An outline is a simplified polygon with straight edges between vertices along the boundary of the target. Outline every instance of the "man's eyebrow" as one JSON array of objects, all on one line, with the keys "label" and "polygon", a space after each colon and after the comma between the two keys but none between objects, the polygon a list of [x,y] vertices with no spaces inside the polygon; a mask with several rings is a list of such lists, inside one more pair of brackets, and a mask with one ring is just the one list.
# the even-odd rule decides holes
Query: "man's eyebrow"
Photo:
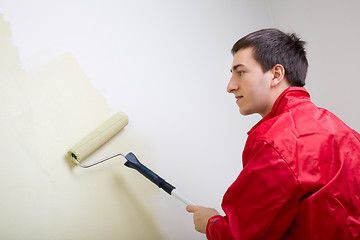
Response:
[{"label": "man's eyebrow", "polygon": [[234,65],[230,70],[230,72],[231,72],[235,71],[238,67],[243,66],[245,65],[242,64],[236,64],[238,65]]}]

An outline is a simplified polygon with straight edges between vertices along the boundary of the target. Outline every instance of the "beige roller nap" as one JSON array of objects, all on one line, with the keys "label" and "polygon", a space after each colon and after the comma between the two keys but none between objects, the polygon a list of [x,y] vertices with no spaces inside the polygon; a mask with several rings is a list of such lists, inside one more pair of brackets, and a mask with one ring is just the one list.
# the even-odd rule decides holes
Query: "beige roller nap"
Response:
[{"label": "beige roller nap", "polygon": [[92,153],[95,151],[109,140],[128,124],[128,116],[124,113],[120,112],[115,114],[101,125],[93,131],[88,135],[79,141],[79,142],[69,149],[68,154],[73,161],[77,164],[76,161],[81,161],[85,159]]}]

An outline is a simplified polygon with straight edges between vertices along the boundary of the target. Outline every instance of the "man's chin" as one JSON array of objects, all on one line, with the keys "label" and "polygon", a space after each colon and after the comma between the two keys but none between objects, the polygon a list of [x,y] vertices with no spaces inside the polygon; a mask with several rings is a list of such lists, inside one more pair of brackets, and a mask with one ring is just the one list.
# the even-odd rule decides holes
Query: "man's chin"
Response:
[{"label": "man's chin", "polygon": [[247,111],[244,109],[239,108],[239,111],[241,115],[246,116],[253,114],[253,112]]}]

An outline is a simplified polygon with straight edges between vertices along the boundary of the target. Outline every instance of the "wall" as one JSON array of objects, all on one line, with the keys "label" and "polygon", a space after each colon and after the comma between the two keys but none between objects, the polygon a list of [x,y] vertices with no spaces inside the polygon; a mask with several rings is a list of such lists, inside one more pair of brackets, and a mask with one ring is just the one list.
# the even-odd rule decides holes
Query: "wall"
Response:
[{"label": "wall", "polygon": [[186,213],[183,204],[169,196],[137,173],[124,167],[121,159],[111,161],[90,169],[81,169],[71,164],[65,157],[67,149],[113,113],[121,110],[129,114],[130,124],[105,146],[91,156],[90,161],[117,152],[133,151],[141,160],[195,202],[220,209],[222,195],[241,169],[241,154],[248,130],[260,118],[256,116],[241,117],[232,96],[225,91],[232,59],[230,49],[233,43],[247,33],[260,28],[275,26],[287,31],[296,31],[307,41],[310,67],[306,85],[316,103],[333,111],[358,132],[360,125],[356,93],[360,83],[356,79],[356,64],[360,49],[356,42],[360,35],[357,25],[359,18],[355,11],[360,8],[358,1],[288,1],[283,0],[253,1],[109,1],[18,1],[1,1],[0,32],[0,123],[1,137],[0,186],[2,190],[2,199],[0,203],[0,239],[205,239],[193,229],[191,214]]},{"label": "wall", "polygon": [[359,132],[360,130],[360,117],[358,91],[360,84],[358,70],[360,47],[358,39],[360,38],[360,29],[358,26],[360,22],[360,18],[358,11],[360,8],[360,2],[356,0],[334,1],[336,0],[324,1],[326,0],[315,1],[307,0],[303,1],[287,0],[268,0],[268,5],[275,26],[289,32],[295,31],[307,42],[308,58],[310,66],[308,74],[306,87],[310,92],[312,100],[317,104],[330,110],[338,116],[351,127]]},{"label": "wall", "polygon": [[230,49],[233,43],[245,34],[256,29],[271,26],[271,19],[265,1],[144,1],[42,1],[38,0],[28,1],[1,1],[0,30],[0,92],[1,136],[0,186],[2,190],[2,199],[0,203],[0,239],[205,239],[193,229],[191,214],[185,213],[185,205],[163,192],[136,172],[122,166],[122,159],[114,160],[86,170],[72,165],[65,156],[67,149],[115,112],[124,111],[129,115],[130,123],[124,130],[91,157],[90,161],[117,152],[133,151],[141,161],[175,186],[196,203],[219,208],[222,195],[241,169],[241,154],[248,130],[260,117],[254,116],[244,118],[239,115],[233,96],[225,93],[232,59]]}]

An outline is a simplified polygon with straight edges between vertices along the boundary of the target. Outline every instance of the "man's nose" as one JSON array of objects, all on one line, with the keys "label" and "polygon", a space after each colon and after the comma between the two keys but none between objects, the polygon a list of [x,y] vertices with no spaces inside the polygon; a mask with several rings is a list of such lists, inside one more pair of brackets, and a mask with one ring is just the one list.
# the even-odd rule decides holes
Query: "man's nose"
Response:
[{"label": "man's nose", "polygon": [[231,77],[227,86],[227,91],[228,93],[232,93],[232,92],[237,90],[238,88],[238,86],[236,85],[234,80],[233,77]]}]

